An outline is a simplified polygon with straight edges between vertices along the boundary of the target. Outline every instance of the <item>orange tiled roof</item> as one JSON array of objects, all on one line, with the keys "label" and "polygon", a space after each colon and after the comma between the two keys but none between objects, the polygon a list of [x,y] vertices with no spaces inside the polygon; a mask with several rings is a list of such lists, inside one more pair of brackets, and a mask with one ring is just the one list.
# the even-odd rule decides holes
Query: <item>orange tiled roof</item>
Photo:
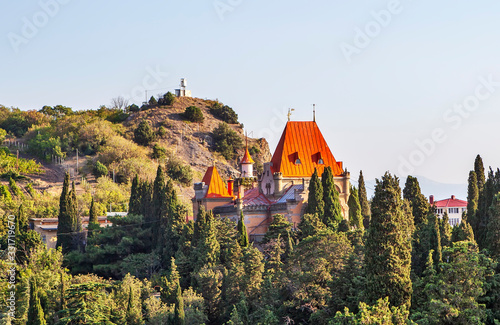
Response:
[{"label": "orange tiled roof", "polygon": [[208,187],[207,193],[205,197],[210,198],[233,197],[229,193],[227,188],[225,184],[221,178],[215,166],[213,166],[208,168],[206,173],[203,178],[202,182],[209,186]]},{"label": "orange tiled roof", "polygon": [[[284,177],[310,177],[313,173],[316,167],[320,176],[326,166],[331,166],[334,175],[338,176],[343,174],[343,169],[342,162],[337,162],[330,150],[323,136],[316,123],[312,121],[303,121],[299,122],[295,121],[288,121],[272,158],[272,172],[282,172]],[[320,164],[320,160],[323,160],[323,164]]]},{"label": "orange tiled roof", "polygon": [[254,162],[248,150],[248,146],[245,151],[245,153],[240,163],[241,164],[254,164]]}]

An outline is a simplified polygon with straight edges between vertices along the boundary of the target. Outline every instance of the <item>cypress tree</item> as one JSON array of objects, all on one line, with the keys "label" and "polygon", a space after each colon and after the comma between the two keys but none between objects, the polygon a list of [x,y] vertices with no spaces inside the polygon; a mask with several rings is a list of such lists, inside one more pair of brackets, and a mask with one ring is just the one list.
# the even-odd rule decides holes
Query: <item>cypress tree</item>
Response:
[{"label": "cypress tree", "polygon": [[481,156],[478,154],[475,159],[474,166],[474,170],[476,174],[477,179],[477,183],[479,194],[482,192],[485,184],[485,172],[483,162]]},{"label": "cypress tree", "polygon": [[167,180],[165,188],[165,195],[166,205],[165,203],[166,214],[163,218],[161,223],[163,228],[162,232],[165,238],[163,238],[164,246],[163,256],[166,263],[174,256],[179,248],[179,242],[182,235],[183,228],[186,222],[186,214],[187,212],[178,199],[177,193],[171,178],[167,177]]},{"label": "cypress tree", "polygon": [[240,218],[237,225],[238,237],[238,242],[240,246],[240,247],[244,248],[248,247],[249,243],[249,239],[247,230],[246,226],[244,222],[244,215],[242,210],[241,213]]},{"label": "cypress tree", "polygon": [[38,291],[35,279],[31,279],[30,284],[30,294],[28,314],[27,324],[34,325],[45,325],[46,323],[43,310],[40,303],[40,300],[38,296]]},{"label": "cypress tree", "polygon": [[360,174],[358,180],[358,196],[361,208],[361,213],[363,217],[363,220],[364,228],[368,228],[370,220],[371,215],[370,204],[367,197],[367,193],[365,185],[365,183],[362,171],[360,171]]},{"label": "cypress tree", "polygon": [[145,181],[140,184],[141,200],[141,212],[140,214],[144,216],[144,224],[145,222],[144,228],[150,228],[156,226],[153,214],[153,201],[152,197],[153,193],[153,186],[150,181]]},{"label": "cypress tree", "polygon": [[88,232],[88,236],[89,238],[93,237],[93,231],[100,228],[100,226],[98,220],[97,212],[94,201],[94,198],[92,197],[91,203],[89,211],[89,219]]},{"label": "cypress tree", "polygon": [[209,268],[216,266],[219,260],[220,252],[220,245],[218,241],[217,242],[215,223],[214,217],[212,211],[201,214],[205,216],[205,222],[198,224],[198,230],[195,226],[195,233],[197,230],[199,235],[196,245],[195,252],[196,262],[194,266],[195,271],[198,271],[204,267]]},{"label": "cypress tree", "polygon": [[324,215],[324,210],[323,191],[322,184],[318,176],[317,170],[315,169],[310,181],[309,188],[308,200],[308,204],[305,210],[305,213],[316,214],[322,219]]},{"label": "cypress tree", "polygon": [[438,266],[442,261],[442,248],[440,231],[439,222],[437,217],[435,213],[431,212],[427,215],[426,233],[424,245],[427,252],[426,256],[433,250],[434,265]]},{"label": "cypress tree", "polygon": [[363,221],[363,217],[361,213],[361,208],[360,203],[358,197],[358,193],[357,189],[353,186],[351,184],[350,195],[348,200],[349,212],[349,223],[352,228],[359,229],[364,229]]},{"label": "cypress tree", "polygon": [[89,224],[98,224],[98,218],[96,209],[94,201],[94,198],[92,197],[91,203],[89,211]]},{"label": "cypress tree", "polygon": [[473,230],[471,226],[466,220],[462,220],[461,224],[459,226],[455,226],[453,229],[452,236],[452,242],[466,241],[470,241],[476,243],[474,236]]},{"label": "cypress tree", "polygon": [[414,219],[414,223],[418,230],[425,222],[430,209],[430,205],[425,197],[422,193],[417,178],[408,175],[403,192],[403,198],[409,201]]},{"label": "cypress tree", "polygon": [[404,214],[404,206],[401,196],[401,191],[398,178],[392,176],[387,172],[376,185],[372,206],[372,214],[365,248],[366,296],[368,303],[374,304],[379,298],[388,296],[392,306],[404,306],[409,307],[411,302],[412,284],[410,277],[411,265],[411,253],[412,249],[411,238],[413,227],[413,217]]},{"label": "cypress tree", "polygon": [[132,182],[130,199],[129,200],[129,214],[137,214],[135,215],[141,214],[142,209],[141,206],[141,191],[139,178],[137,173]]},{"label": "cypress tree", "polygon": [[488,249],[491,255],[496,258],[500,258],[500,194],[497,194],[494,199],[494,201],[490,208],[490,213],[489,211],[490,216],[488,226],[487,228],[486,241],[488,245]]},{"label": "cypress tree", "polygon": [[326,225],[333,229],[337,229],[339,224],[343,220],[341,204],[340,205],[339,194],[334,183],[333,173],[331,167],[329,166],[324,169],[322,176],[323,199],[324,205],[324,218],[323,220]]},{"label": "cypress tree", "polygon": [[161,242],[160,237],[165,227],[163,223],[163,219],[167,216],[167,211],[166,204],[167,204],[165,175],[161,166],[158,166],[157,171],[156,177],[153,184],[153,194],[152,198],[153,208],[153,216],[152,221],[154,222],[151,226],[153,236],[152,241],[153,247],[157,247]]},{"label": "cypress tree", "polygon": [[130,286],[129,289],[129,293],[127,306],[126,315],[127,322],[128,324],[132,324],[134,319],[134,315],[132,314],[133,304],[133,295],[132,286]]},{"label": "cypress tree", "polygon": [[447,211],[446,210],[439,224],[441,241],[442,246],[447,246],[447,247],[451,246],[451,237],[452,231],[451,227],[449,223],[449,219]]},{"label": "cypress tree", "polygon": [[73,180],[72,185],[72,189],[70,193],[70,200],[69,211],[71,218],[71,224],[72,250],[81,249],[83,245],[84,235],[82,231],[83,229],[80,217],[78,216],[77,207],[77,202],[75,184]]},{"label": "cypress tree", "polygon": [[173,324],[176,325],[185,325],[185,319],[184,304],[181,289],[181,287],[178,282],[177,287],[175,302],[174,316],[174,320]]},{"label": "cypress tree", "polygon": [[467,202],[468,200],[467,209],[466,220],[474,224],[473,230],[476,222],[475,217],[478,205],[478,198],[479,192],[477,184],[477,177],[475,171],[470,171],[468,181],[468,193]]},{"label": "cypress tree", "polygon": [[69,192],[69,186],[70,178],[69,173],[65,173],[65,178],[63,183],[62,192],[60,198],[57,234],[57,247],[62,247],[63,252],[67,252],[71,250],[72,244],[71,232],[72,230],[72,223],[70,212],[71,198]]}]

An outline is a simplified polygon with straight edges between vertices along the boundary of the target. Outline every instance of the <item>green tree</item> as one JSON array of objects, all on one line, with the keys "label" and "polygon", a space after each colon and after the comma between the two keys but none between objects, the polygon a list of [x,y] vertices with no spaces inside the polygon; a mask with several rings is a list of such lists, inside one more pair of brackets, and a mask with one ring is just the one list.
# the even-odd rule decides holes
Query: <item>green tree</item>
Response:
[{"label": "green tree", "polygon": [[172,106],[176,99],[175,95],[170,92],[168,92],[165,94],[158,100],[158,104],[161,106]]},{"label": "green tree", "polygon": [[196,260],[193,266],[196,272],[204,267],[209,268],[215,267],[219,263],[220,249],[220,245],[216,237],[217,232],[215,226],[215,220],[212,211],[205,212],[203,208],[201,208],[196,221],[195,228],[195,232],[194,236],[197,240],[195,250],[195,256]]},{"label": "green tree", "polygon": [[158,106],[158,103],[155,97],[153,96],[152,95],[150,99],[149,99],[148,103],[150,107],[154,107]]},{"label": "green tree", "polygon": [[228,161],[234,158],[238,150],[242,149],[243,142],[239,135],[235,131],[231,129],[227,123],[221,122],[212,132],[213,137],[214,149],[215,151],[221,153]]},{"label": "green tree", "polygon": [[217,118],[229,124],[237,124],[238,122],[238,116],[232,108],[226,105],[221,105],[220,103],[216,102],[211,106],[209,110],[211,114],[212,114]]},{"label": "green tree", "polygon": [[359,312],[356,314],[350,312],[348,308],[344,309],[344,313],[338,312],[329,324],[330,325],[376,325],[380,324],[393,325],[397,325],[406,324],[409,313],[407,308],[404,306],[397,307],[391,306],[388,297],[378,299],[376,303],[372,306],[368,305],[362,301],[359,305]]},{"label": "green tree", "polygon": [[408,176],[405,185],[403,192],[403,198],[409,201],[412,212],[414,219],[414,223],[418,230],[425,222],[430,208],[428,201],[421,192],[420,186],[418,181],[416,177]]},{"label": "green tree", "polygon": [[141,196],[140,181],[138,176],[137,173],[132,182],[131,188],[131,192],[129,202],[129,211],[127,211],[131,214],[141,214],[142,209],[141,204]]},{"label": "green tree", "polygon": [[93,231],[99,229],[100,225],[98,219],[97,210],[94,202],[94,198],[92,197],[91,203],[89,211],[89,217],[88,232],[88,236],[89,238],[93,236]]},{"label": "green tree", "polygon": [[475,240],[473,230],[471,226],[467,221],[463,220],[459,226],[455,226],[453,229],[452,234],[452,242],[467,241],[474,242],[475,244]]},{"label": "green tree", "polygon": [[365,230],[368,227],[370,220],[371,215],[370,204],[368,200],[367,195],[363,174],[361,170],[360,173],[358,180],[358,188],[359,200],[361,208],[361,213],[363,217],[363,222]]},{"label": "green tree", "polygon": [[248,233],[246,227],[244,220],[244,215],[242,210],[241,213],[240,218],[237,225],[238,235],[239,239],[238,240],[239,245],[243,248],[244,248],[248,247],[249,243]]},{"label": "green tree", "polygon": [[368,302],[375,303],[379,298],[388,296],[391,304],[397,307],[402,306],[409,307],[411,302],[412,286],[410,277],[412,245],[410,241],[413,229],[413,217],[405,215],[398,178],[393,176],[387,172],[375,186],[375,193],[372,204],[372,214],[366,244],[365,266],[367,283],[365,292]]},{"label": "green tree", "polygon": [[450,246],[451,244],[452,229],[451,228],[447,211],[446,210],[441,220],[439,220],[439,224],[441,241],[442,246]]},{"label": "green tree", "polygon": [[474,170],[476,174],[477,180],[477,184],[479,193],[481,193],[483,190],[485,183],[486,179],[485,178],[485,172],[483,162],[481,156],[478,154],[475,159],[474,166]]},{"label": "green tree", "polygon": [[424,282],[422,295],[427,298],[420,306],[421,310],[413,316],[419,324],[483,324],[486,318],[485,306],[479,303],[479,298],[485,294],[486,278],[493,275],[492,262],[479,252],[476,244],[468,241],[463,241],[454,243],[452,247],[448,247],[443,250],[443,263],[439,265],[440,272],[436,273],[431,270],[425,274]]},{"label": "green tree", "polygon": [[358,192],[356,188],[353,186],[351,186],[349,200],[348,198],[349,216],[349,221],[350,227],[354,228],[355,229],[364,229],[363,221],[363,217],[361,213],[361,207],[358,196]]},{"label": "green tree", "polygon": [[106,166],[100,162],[98,161],[97,160],[94,166],[93,173],[96,178],[97,178],[109,175],[108,174],[108,170]]},{"label": "green tree", "polygon": [[323,187],[318,175],[316,168],[315,168],[314,172],[311,178],[309,185],[309,189],[307,205],[305,211],[305,213],[313,214],[317,214],[327,226],[324,219],[325,210],[325,205],[323,197]]},{"label": "green tree", "polygon": [[155,136],[154,132],[150,124],[147,120],[142,120],[137,127],[134,132],[134,141],[139,144],[142,145],[146,146],[148,145],[154,140]]},{"label": "green tree", "polygon": [[333,229],[337,229],[339,225],[343,220],[342,209],[339,198],[339,194],[334,183],[333,173],[331,167],[329,166],[324,169],[321,179],[322,181],[323,194],[324,210],[324,223],[328,226]]},{"label": "green tree", "polygon": [[490,208],[489,212],[490,216],[488,226],[487,228],[486,241],[488,244],[488,249],[491,255],[492,256],[498,259],[500,256],[500,192],[494,198],[493,203]]},{"label": "green tree", "polygon": [[200,108],[195,106],[190,106],[185,109],[185,110],[183,114],[183,117],[189,121],[196,123],[203,123],[204,119],[204,116]]},{"label": "green tree", "polygon": [[68,252],[73,249],[72,240],[72,230],[73,232],[72,221],[71,208],[72,202],[69,187],[70,178],[69,173],[65,173],[65,178],[63,183],[62,192],[60,198],[57,234],[57,247],[62,247],[63,252]]},{"label": "green tree", "polygon": [[174,320],[173,325],[186,325],[185,320],[184,303],[183,298],[181,292],[181,288],[179,284],[177,286],[175,303],[174,316]]},{"label": "green tree", "polygon": [[33,278],[30,282],[30,296],[28,314],[28,319],[27,324],[34,325],[45,325],[46,323],[43,309],[42,308],[38,294],[38,290],[36,282]]},{"label": "green tree", "polygon": [[293,224],[286,219],[284,215],[280,214],[276,214],[272,216],[272,220],[264,237],[263,243],[265,243],[271,240],[271,239],[275,239],[279,236],[284,239],[287,238],[291,231]]},{"label": "green tree", "polygon": [[477,177],[475,171],[470,171],[468,181],[468,195],[467,200],[468,202],[467,207],[466,220],[472,225],[473,229],[477,229],[476,215],[478,204],[479,191],[477,183]]},{"label": "green tree", "polygon": [[324,224],[320,219],[317,214],[304,214],[301,219],[299,226],[300,232],[299,237],[301,240],[310,236],[316,235],[326,230],[326,226]]}]

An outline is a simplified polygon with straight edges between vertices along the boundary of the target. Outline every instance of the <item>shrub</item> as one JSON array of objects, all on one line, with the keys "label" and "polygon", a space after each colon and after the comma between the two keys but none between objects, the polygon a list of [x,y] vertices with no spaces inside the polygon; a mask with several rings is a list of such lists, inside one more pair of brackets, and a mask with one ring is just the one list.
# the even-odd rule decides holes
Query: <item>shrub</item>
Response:
[{"label": "shrub", "polygon": [[23,195],[21,190],[12,177],[10,178],[9,179],[9,186],[11,189],[13,194],[18,197],[22,197]]},{"label": "shrub", "polygon": [[64,158],[65,154],[62,150],[62,143],[60,138],[53,135],[49,126],[44,128],[36,129],[31,132],[37,132],[35,136],[32,139],[28,140],[28,152],[46,161],[50,162],[53,156]]},{"label": "shrub", "polygon": [[176,157],[170,157],[170,158],[166,165],[166,170],[168,175],[174,180],[185,186],[191,186],[193,179],[193,172],[191,166],[183,164],[181,160]]},{"label": "shrub", "polygon": [[154,107],[158,106],[158,103],[155,97],[153,96],[152,95],[148,103],[151,108]]},{"label": "shrub", "polygon": [[1,198],[5,201],[3,202],[8,202],[12,201],[12,197],[10,192],[7,186],[5,185],[0,185],[0,198]]},{"label": "shrub", "polygon": [[237,133],[230,128],[226,123],[221,122],[218,127],[213,130],[213,134],[214,150],[220,153],[228,160],[233,159],[237,151],[242,148],[242,140]]},{"label": "shrub", "polygon": [[158,100],[158,104],[161,106],[170,106],[174,104],[176,98],[171,92],[167,92],[163,97]]},{"label": "shrub", "polygon": [[167,132],[166,128],[164,126],[160,126],[158,130],[158,135],[160,138],[164,138],[166,136]]},{"label": "shrub", "polygon": [[132,180],[137,173],[140,179],[151,179],[156,173],[156,165],[149,159],[134,157],[117,161],[113,163],[109,166],[109,169],[115,169],[115,178],[118,183],[127,183]]},{"label": "shrub", "polygon": [[151,126],[147,120],[142,120],[139,125],[134,132],[134,138],[135,142],[141,145],[147,146],[148,145],[154,140],[155,136],[153,130]]},{"label": "shrub", "polygon": [[108,174],[108,170],[106,166],[100,162],[96,160],[96,165],[95,163],[93,173],[96,178],[109,175]]},{"label": "shrub", "polygon": [[138,112],[140,111],[140,107],[135,104],[133,104],[129,106],[128,109],[129,112]]},{"label": "shrub", "polygon": [[104,165],[110,166],[114,162],[119,162],[126,159],[133,158],[137,158],[146,159],[147,155],[146,149],[129,140],[117,135],[112,137],[106,141],[106,144],[100,148],[98,158]]},{"label": "shrub", "polygon": [[152,158],[155,159],[163,159],[166,157],[166,153],[167,153],[166,149],[157,144],[155,144],[153,148]]},{"label": "shrub", "polygon": [[224,105],[224,106],[219,103],[214,103],[210,108],[210,113],[215,117],[227,123],[232,124],[237,124],[238,122],[238,116],[232,108],[226,105]]},{"label": "shrub", "polygon": [[195,106],[190,106],[186,108],[184,114],[183,112],[183,117],[188,120],[192,122],[198,123],[202,123],[204,120],[204,116],[200,108],[199,108]]}]

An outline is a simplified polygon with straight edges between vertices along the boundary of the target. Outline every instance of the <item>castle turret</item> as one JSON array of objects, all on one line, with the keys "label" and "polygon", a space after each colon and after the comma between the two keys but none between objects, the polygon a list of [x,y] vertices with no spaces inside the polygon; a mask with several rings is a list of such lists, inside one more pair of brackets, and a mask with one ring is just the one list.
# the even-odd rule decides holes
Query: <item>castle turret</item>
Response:
[{"label": "castle turret", "polygon": [[245,149],[245,153],[241,161],[240,160],[241,170],[241,177],[253,177],[253,166],[254,162],[248,150],[248,142]]}]

